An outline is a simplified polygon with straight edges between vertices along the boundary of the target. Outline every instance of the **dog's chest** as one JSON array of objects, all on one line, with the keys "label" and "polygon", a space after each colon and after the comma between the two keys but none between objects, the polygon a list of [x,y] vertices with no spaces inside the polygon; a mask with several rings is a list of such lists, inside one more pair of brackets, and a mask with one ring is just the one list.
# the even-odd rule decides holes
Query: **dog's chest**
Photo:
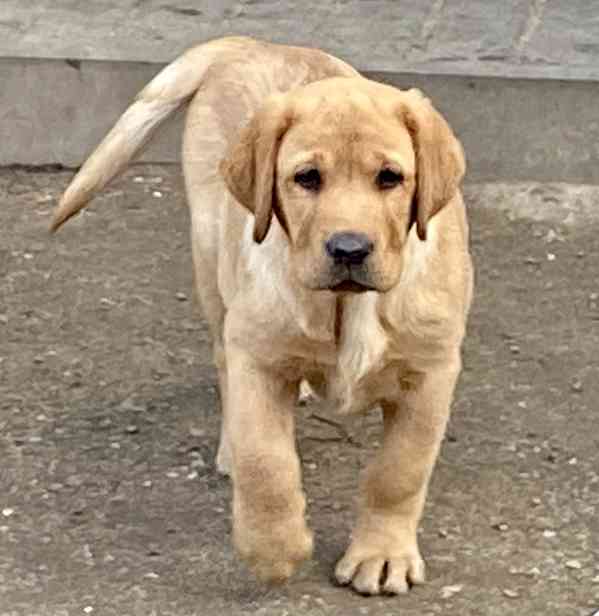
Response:
[{"label": "dog's chest", "polygon": [[314,361],[304,363],[302,372],[319,396],[325,399],[328,407],[339,413],[351,413],[369,410],[383,400],[396,399],[401,393],[402,379],[408,372],[406,362],[398,359],[391,351],[392,347],[384,330],[364,325],[352,335],[344,339],[341,344],[333,342],[322,346],[313,354]]},{"label": "dog's chest", "polygon": [[312,355],[313,364],[306,364],[305,375],[321,396],[325,398],[330,406],[340,413],[350,413],[368,410],[383,401],[394,401],[418,384],[419,377],[430,361],[438,359],[446,350],[443,342],[444,332],[424,323],[430,322],[428,312],[426,320],[413,315],[409,322],[411,327],[402,327],[401,321],[391,325],[388,319],[382,319],[378,296],[357,296],[345,307],[340,337],[331,336],[326,342],[315,345]]}]

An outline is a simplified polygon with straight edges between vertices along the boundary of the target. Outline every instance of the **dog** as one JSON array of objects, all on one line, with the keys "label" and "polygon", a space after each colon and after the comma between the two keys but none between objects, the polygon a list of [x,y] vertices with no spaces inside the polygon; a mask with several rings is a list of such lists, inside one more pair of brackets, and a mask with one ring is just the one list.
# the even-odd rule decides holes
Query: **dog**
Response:
[{"label": "dog", "polygon": [[299,563],[310,556],[314,541],[305,521],[300,462],[295,448],[293,412],[302,379],[345,414],[382,408],[384,443],[363,476],[357,520],[348,549],[335,567],[335,580],[363,594],[402,593],[424,581],[424,564],[417,542],[417,531],[432,470],[444,435],[454,389],[461,367],[461,346],[472,294],[473,276],[465,208],[459,187],[466,169],[462,147],[443,117],[418,89],[404,91],[366,79],[346,63],[324,52],[234,37],[215,40],[191,49],[160,72],[145,88],[74,177],[56,209],[51,229],[56,230],[127,166],[158,125],[181,106],[188,104],[182,154],[186,191],[190,209],[194,275],[201,307],[212,332],[223,414],[217,464],[220,471],[231,474],[233,485],[233,537],[238,552],[260,578],[273,583],[287,580]]}]

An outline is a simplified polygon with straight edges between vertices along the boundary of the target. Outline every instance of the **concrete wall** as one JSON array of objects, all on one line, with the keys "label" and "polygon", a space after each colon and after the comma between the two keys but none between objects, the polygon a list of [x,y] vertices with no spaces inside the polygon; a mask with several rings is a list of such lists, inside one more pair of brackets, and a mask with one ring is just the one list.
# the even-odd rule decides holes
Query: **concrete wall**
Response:
[{"label": "concrete wall", "polygon": [[[245,34],[285,43],[320,47],[385,80],[402,87],[418,86],[427,92],[449,119],[466,146],[471,179],[562,181],[599,183],[599,0],[546,1],[542,0],[308,0],[301,3],[291,0],[74,0],[0,1],[0,138],[0,164],[48,165],[78,166],[148,80],[165,64],[190,45],[227,34]],[[161,163],[178,160],[181,119],[158,134],[143,159]]]},{"label": "concrete wall", "polygon": [[[469,162],[469,178],[475,180],[505,180],[567,181],[599,184],[599,114],[597,106],[597,82],[566,82],[558,80],[502,79],[498,78],[387,73],[374,73],[368,75],[403,88],[416,86],[427,92],[446,116],[464,143]],[[0,164],[60,164],[77,167],[106,133],[136,94],[160,69],[160,65],[125,62],[116,62],[0,59],[0,106],[2,110]],[[141,160],[155,162],[174,162],[178,160],[182,126],[180,116],[158,133]]]}]

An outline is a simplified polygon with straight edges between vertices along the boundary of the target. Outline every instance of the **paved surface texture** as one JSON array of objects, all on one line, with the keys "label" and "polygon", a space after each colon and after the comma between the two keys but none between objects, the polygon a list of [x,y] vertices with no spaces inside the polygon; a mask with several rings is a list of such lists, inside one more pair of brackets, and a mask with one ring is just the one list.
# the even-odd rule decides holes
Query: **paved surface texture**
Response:
[{"label": "paved surface texture", "polygon": [[358,475],[380,439],[377,413],[336,426],[323,421],[319,407],[298,408],[299,438],[312,528],[316,531],[316,555],[286,587],[269,590],[257,585],[235,558],[230,544],[229,483],[217,475],[213,465],[218,429],[217,400],[207,332],[191,301],[191,274],[187,214],[176,167],[135,167],[53,239],[46,235],[51,205],[70,177],[65,173],[0,172],[0,511],[0,616],[147,616],[288,615],[517,616],[588,616],[599,604],[599,468],[596,402],[599,395],[599,247],[598,188],[558,184],[470,185],[466,191],[472,226],[472,248],[477,266],[477,291],[465,349],[465,364],[448,435],[433,479],[420,540],[429,567],[429,583],[400,598],[364,598],[330,584],[332,566],[347,542]]},{"label": "paved surface texture", "polygon": [[309,0],[300,4],[287,0],[94,0],[84,2],[69,0],[37,0],[33,6],[20,0],[3,0],[0,10],[0,56],[168,62],[190,44],[227,34],[246,34],[286,43],[320,47],[340,56],[363,70],[393,71],[568,79],[599,79],[599,14],[595,0],[574,0],[570,2],[553,2],[546,0],[429,0],[343,0],[324,2]]}]

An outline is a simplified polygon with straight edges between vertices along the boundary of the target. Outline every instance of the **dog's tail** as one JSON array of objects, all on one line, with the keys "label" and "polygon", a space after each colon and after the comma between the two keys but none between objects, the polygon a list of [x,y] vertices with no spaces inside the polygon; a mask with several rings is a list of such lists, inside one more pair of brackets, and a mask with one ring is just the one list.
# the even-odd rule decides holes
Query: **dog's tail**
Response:
[{"label": "dog's tail", "polygon": [[241,37],[231,37],[210,42],[190,49],[160,72],[138,95],[135,100],[79,170],[64,193],[54,214],[50,230],[55,231],[67,220],[80,210],[113,179],[125,169],[135,155],[143,148],[159,125],[190,99],[200,86],[207,71],[216,59],[250,41]]}]

